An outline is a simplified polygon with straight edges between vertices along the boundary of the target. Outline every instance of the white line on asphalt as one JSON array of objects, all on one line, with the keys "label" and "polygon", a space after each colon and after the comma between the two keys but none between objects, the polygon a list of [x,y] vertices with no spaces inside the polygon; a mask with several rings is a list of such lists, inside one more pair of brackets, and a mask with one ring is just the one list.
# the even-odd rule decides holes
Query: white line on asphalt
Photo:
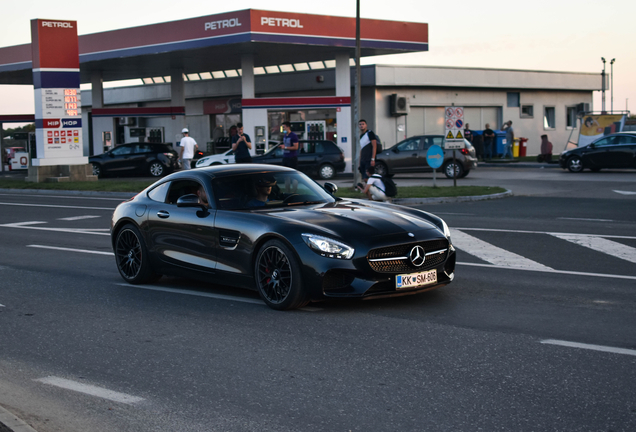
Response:
[{"label": "white line on asphalt", "polygon": [[636,192],[631,191],[627,191],[613,190],[615,192],[624,195],[636,195]]},{"label": "white line on asphalt", "polygon": [[564,217],[560,217],[556,219],[565,220],[570,220],[585,221],[589,221],[608,222],[614,222],[614,220],[607,219],[603,219],[583,218],[574,218]]},{"label": "white line on asphalt", "polygon": [[4,305],[0,304],[0,307],[6,307]]},{"label": "white line on asphalt", "polygon": [[458,262],[456,263],[459,265],[503,269],[516,270],[533,271],[546,273],[565,274],[580,276],[602,277],[607,278],[611,278],[631,280],[636,280],[636,276],[618,275],[610,274],[592,273],[571,271],[550,269],[541,270],[543,269],[523,268],[515,268],[507,266],[496,265],[476,263]]},{"label": "white line on asphalt", "polygon": [[636,356],[636,350],[620,348],[597,345],[580,343],[566,341],[556,340],[548,339],[550,340],[542,340],[541,343],[568,347],[585,349],[597,351]]},{"label": "white line on asphalt", "polygon": [[59,218],[56,220],[72,221],[88,219],[96,218],[100,218],[102,216],[94,215],[85,215],[83,216],[78,216],[62,218]]},{"label": "white line on asphalt", "polygon": [[111,211],[116,209],[114,208],[90,207],[76,206],[51,205],[43,204],[36,204],[16,203],[12,203],[0,202],[0,205],[18,206],[31,207],[59,208],[74,209],[98,210],[107,210]]},{"label": "white line on asphalt", "polygon": [[636,263],[636,248],[630,247],[626,245],[602,238],[575,234],[552,234],[556,237],[602,253],[634,263]]},{"label": "white line on asphalt", "polygon": [[18,196],[22,198],[27,197],[38,197],[53,198],[76,199],[102,200],[115,201],[123,202],[129,198],[118,197],[120,198],[94,197],[96,196],[81,196],[67,195],[59,196],[44,194],[12,194],[0,193],[0,196]]},{"label": "white line on asphalt", "polygon": [[504,267],[522,269],[547,270],[551,270],[551,268],[504,249],[498,247],[462,232],[455,229],[451,229],[451,236],[454,246],[472,255],[492,264]]},{"label": "white line on asphalt", "polygon": [[82,393],[101,398],[130,405],[144,400],[143,398],[130,395],[87,384],[52,376],[35,380],[34,381]]},{"label": "white line on asphalt", "polygon": [[0,224],[0,227],[38,230],[56,232],[63,232],[84,234],[101,235],[105,236],[109,236],[111,234],[108,232],[94,232],[94,230],[82,229],[58,228],[48,228],[42,227],[24,226],[28,223],[14,223],[10,224]]},{"label": "white line on asphalt", "polygon": [[[571,235],[578,233],[561,233],[557,232],[535,231],[518,230],[502,229],[480,228],[475,228],[455,227],[455,229],[463,231],[473,231],[496,232],[505,232],[527,234],[539,234],[556,235],[560,234]],[[612,238],[636,240],[636,237],[632,236],[607,235],[601,234],[579,234],[593,237]]]},{"label": "white line on asphalt", "polygon": [[[264,305],[265,303],[261,300],[218,294],[208,293],[190,290],[181,289],[177,289],[147,285],[134,285],[123,283],[117,283],[116,285],[132,288],[138,288],[156,291],[166,292],[211,298],[223,300],[227,300],[253,304]],[[308,306],[297,310],[302,311],[311,312],[322,311],[321,308],[312,307]]]},{"label": "white line on asphalt", "polygon": [[95,251],[80,249],[67,248],[61,247],[57,247],[41,245],[27,245],[26,247],[45,249],[75,252],[93,254],[106,255],[111,256],[115,255],[111,252]]}]

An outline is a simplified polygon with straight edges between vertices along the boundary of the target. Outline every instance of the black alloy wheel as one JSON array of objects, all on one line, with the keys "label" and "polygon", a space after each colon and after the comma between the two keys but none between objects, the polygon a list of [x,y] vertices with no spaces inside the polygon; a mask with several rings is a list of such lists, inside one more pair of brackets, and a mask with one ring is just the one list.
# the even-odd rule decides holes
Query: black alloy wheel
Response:
[{"label": "black alloy wheel", "polygon": [[155,160],[150,163],[149,168],[149,174],[154,177],[160,177],[164,174],[165,170],[164,165],[160,162]]},{"label": "black alloy wheel", "polygon": [[139,231],[135,226],[128,224],[121,229],[117,236],[115,246],[115,254],[117,266],[121,276],[128,282],[134,284],[139,284],[149,282],[159,278],[152,270],[149,262],[147,249]]},{"label": "black alloy wheel", "polygon": [[268,306],[277,310],[286,310],[300,308],[308,303],[307,296],[303,291],[300,275],[300,269],[294,254],[285,244],[278,240],[270,240],[263,245],[258,254],[255,265],[255,280],[258,292]]},{"label": "black alloy wheel", "polygon": [[383,162],[377,162],[375,165],[375,173],[381,176],[387,176],[388,172],[388,168],[386,164]]},{"label": "black alloy wheel", "polygon": [[457,163],[458,162],[453,163],[453,161],[449,161],[444,164],[443,170],[446,177],[450,179],[453,179],[453,172],[455,172],[455,177],[457,178],[461,178],[463,174],[464,170],[461,164]]},{"label": "black alloy wheel", "polygon": [[322,165],[321,165],[318,172],[320,179],[324,180],[328,180],[333,178],[335,175],[335,169],[332,164],[326,163]]},{"label": "black alloy wheel", "polygon": [[569,171],[574,173],[578,173],[583,171],[583,164],[581,159],[579,155],[575,155],[570,157],[567,159],[566,165]]}]

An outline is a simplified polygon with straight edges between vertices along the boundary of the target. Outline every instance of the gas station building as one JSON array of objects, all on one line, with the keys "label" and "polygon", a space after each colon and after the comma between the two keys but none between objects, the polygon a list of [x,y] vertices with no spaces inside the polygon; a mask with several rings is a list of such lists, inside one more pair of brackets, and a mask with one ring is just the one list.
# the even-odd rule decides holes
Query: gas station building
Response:
[{"label": "gas station building", "polygon": [[[281,122],[289,120],[304,139],[331,139],[345,151],[347,172],[351,172],[353,137],[358,128],[352,124],[352,88],[355,77],[355,18],[302,14],[249,9],[240,11],[78,36],[79,83],[91,85],[91,90],[81,91],[80,108],[83,155],[101,154],[109,146],[136,141],[179,142],[183,126],[188,128],[203,150],[218,152],[226,145],[229,127],[241,121],[255,145],[252,151],[261,152],[267,149],[269,141],[281,139]],[[548,133],[555,144],[566,141],[576,127],[576,113],[586,105],[591,107],[593,91],[601,90],[601,74],[470,68],[368,65],[362,67],[360,115],[381,138],[386,147],[414,134],[443,134],[444,106],[463,106],[467,123],[477,131],[489,123],[492,129],[500,127],[504,121],[513,120],[517,135],[530,137],[528,154],[538,154],[541,133]],[[428,24],[420,23],[361,19],[361,57],[424,51],[428,51]],[[0,84],[33,85],[36,74],[32,44],[0,48]],[[104,89],[103,82],[140,79],[141,85]]]}]

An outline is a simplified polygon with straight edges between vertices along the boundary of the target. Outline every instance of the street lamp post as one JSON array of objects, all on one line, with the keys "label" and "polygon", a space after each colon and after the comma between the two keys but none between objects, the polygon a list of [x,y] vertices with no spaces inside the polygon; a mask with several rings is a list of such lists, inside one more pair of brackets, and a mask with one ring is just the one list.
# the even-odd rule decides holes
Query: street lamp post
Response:
[{"label": "street lamp post", "polygon": [[601,58],[601,59],[603,63],[602,80],[602,113],[605,113],[605,107],[606,109],[605,100],[606,80],[606,73],[605,71],[606,61],[604,57]]},{"label": "street lamp post", "polygon": [[611,70],[610,75],[611,73],[611,111],[613,114],[613,65],[615,61],[615,58],[613,58],[610,62]]}]

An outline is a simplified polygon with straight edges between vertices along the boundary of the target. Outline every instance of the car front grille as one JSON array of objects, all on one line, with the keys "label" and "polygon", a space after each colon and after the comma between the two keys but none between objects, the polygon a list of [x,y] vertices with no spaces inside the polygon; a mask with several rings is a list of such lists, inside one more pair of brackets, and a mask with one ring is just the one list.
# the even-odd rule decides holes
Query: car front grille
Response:
[{"label": "car front grille", "polygon": [[[372,270],[381,273],[404,273],[416,271],[423,271],[436,267],[445,261],[448,254],[448,240],[444,239],[404,244],[370,250],[367,259]],[[423,247],[426,255],[424,264],[418,267],[411,263],[409,258],[409,254],[413,248],[418,245]]]}]

